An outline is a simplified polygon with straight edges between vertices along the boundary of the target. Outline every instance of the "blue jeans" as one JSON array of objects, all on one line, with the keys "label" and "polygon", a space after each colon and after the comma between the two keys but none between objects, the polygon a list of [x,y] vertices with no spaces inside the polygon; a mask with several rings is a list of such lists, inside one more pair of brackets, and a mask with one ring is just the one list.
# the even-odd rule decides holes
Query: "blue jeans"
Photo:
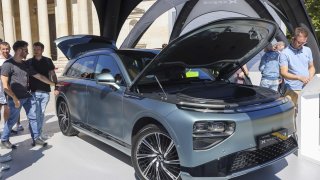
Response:
[{"label": "blue jeans", "polygon": [[260,86],[272,89],[276,91],[278,91],[279,81],[278,79],[274,80],[271,80],[262,78],[260,84]]},{"label": "blue jeans", "polygon": [[44,120],[45,110],[49,101],[50,97],[49,93],[47,92],[41,91],[37,91],[32,93],[33,98],[31,101],[32,106],[36,106],[34,107],[32,107],[32,109],[36,115],[37,119],[38,127],[38,131],[41,136],[43,124]]},{"label": "blue jeans", "polygon": [[29,129],[31,133],[31,136],[33,140],[37,139],[39,137],[38,126],[37,122],[36,115],[32,110],[32,106],[31,99],[33,99],[33,97],[31,97],[27,98],[19,99],[20,103],[20,107],[16,109],[13,101],[14,100],[10,98],[8,101],[8,105],[10,109],[9,119],[5,122],[3,130],[1,137],[1,141],[8,141],[9,139],[12,128],[16,123],[20,114],[21,109],[22,107],[24,108],[29,121]]}]

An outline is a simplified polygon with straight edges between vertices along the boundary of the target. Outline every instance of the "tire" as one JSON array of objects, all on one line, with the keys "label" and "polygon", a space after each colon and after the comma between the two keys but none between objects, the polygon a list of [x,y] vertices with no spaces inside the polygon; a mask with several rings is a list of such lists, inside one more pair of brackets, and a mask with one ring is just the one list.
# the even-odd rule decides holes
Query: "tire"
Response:
[{"label": "tire", "polygon": [[58,105],[58,108],[57,113],[59,126],[62,133],[67,136],[75,136],[79,134],[79,131],[75,130],[72,126],[70,116],[70,112],[67,103],[63,100],[61,100]]},{"label": "tire", "polygon": [[133,166],[135,170],[136,174],[140,180],[180,180],[180,163],[177,151],[176,146],[170,136],[166,131],[159,127],[155,125],[147,125],[137,133],[133,139],[132,160]]}]

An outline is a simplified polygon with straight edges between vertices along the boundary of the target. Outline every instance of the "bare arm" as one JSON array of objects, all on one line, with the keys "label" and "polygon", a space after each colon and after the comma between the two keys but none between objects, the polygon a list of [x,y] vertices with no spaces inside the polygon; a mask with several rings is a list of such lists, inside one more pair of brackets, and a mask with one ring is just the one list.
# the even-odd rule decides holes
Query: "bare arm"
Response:
[{"label": "bare arm", "polygon": [[55,86],[56,84],[56,83],[51,81],[46,77],[38,73],[34,75],[33,76],[33,77],[43,82],[52,86]]},{"label": "bare arm", "polygon": [[288,67],[286,66],[280,66],[280,73],[283,78],[291,80],[298,80],[304,83],[305,84],[309,82],[309,77],[299,76],[288,72]]},{"label": "bare arm", "polygon": [[249,75],[249,71],[246,65],[243,65],[242,67],[244,71],[241,71],[238,75],[239,78],[245,78],[245,75],[249,76],[247,75]]},{"label": "bare arm", "polygon": [[315,68],[313,63],[310,63],[308,68],[309,72],[309,79],[311,80],[315,74]]},{"label": "bare arm", "polygon": [[50,70],[52,71],[49,71],[49,76],[51,80],[52,81],[56,83],[58,82],[56,74],[54,70]]},{"label": "bare arm", "polygon": [[[52,71],[49,71],[49,76],[52,81],[56,83],[56,85],[57,85],[57,81],[58,82],[56,74],[54,70],[50,70]],[[59,94],[58,87],[56,86],[54,90],[54,94],[57,95]]]},{"label": "bare arm", "polygon": [[1,79],[3,86],[4,91],[12,98],[15,104],[16,109],[17,108],[20,107],[20,102],[14,93],[9,85],[8,80],[9,78],[6,76],[1,75]]}]

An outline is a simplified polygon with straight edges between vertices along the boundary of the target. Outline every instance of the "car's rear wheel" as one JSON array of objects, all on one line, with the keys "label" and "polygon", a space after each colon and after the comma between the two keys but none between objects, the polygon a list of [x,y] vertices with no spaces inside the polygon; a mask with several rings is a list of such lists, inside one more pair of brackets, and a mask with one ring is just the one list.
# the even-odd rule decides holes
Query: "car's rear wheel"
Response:
[{"label": "car's rear wheel", "polygon": [[139,132],[133,139],[132,161],[137,175],[141,180],[164,180],[162,179],[171,180],[175,180],[180,179],[180,163],[177,151],[176,146],[173,141],[169,134],[164,130],[155,125],[149,125],[140,130]]},{"label": "car's rear wheel", "polygon": [[78,134],[79,132],[72,127],[71,122],[69,109],[67,103],[63,100],[61,100],[58,105],[58,109],[57,113],[58,117],[59,126],[62,133],[67,136],[74,136]]}]

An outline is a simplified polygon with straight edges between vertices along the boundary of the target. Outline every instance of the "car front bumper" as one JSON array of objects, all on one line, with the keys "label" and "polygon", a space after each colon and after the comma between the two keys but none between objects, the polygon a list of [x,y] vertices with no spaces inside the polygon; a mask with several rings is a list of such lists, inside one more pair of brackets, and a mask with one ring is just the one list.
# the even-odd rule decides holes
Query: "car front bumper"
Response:
[{"label": "car front bumper", "polygon": [[181,175],[182,179],[211,179],[215,176],[215,179],[227,179],[239,176],[275,163],[275,162],[284,158],[298,149],[296,138],[292,135],[289,139],[260,149],[254,148],[249,149],[231,154],[195,167],[181,167]]}]

